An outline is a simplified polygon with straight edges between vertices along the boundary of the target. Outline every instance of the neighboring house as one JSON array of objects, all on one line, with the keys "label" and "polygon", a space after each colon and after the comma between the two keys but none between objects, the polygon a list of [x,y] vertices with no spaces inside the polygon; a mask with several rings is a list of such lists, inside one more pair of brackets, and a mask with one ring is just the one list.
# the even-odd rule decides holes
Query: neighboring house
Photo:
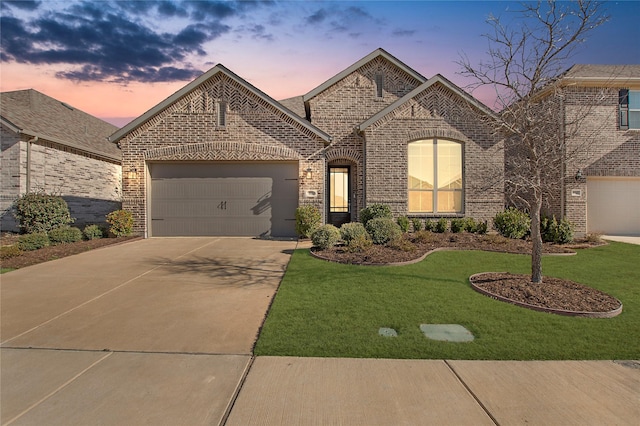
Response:
[{"label": "neighboring house", "polygon": [[219,64],[112,135],[109,140],[118,144],[123,154],[123,207],[133,212],[136,232],[148,236],[216,235],[295,236],[295,210],[299,205],[314,204],[322,211],[325,222],[338,224],[357,220],[361,209],[373,203],[390,204],[395,216],[428,218],[469,216],[479,220],[489,220],[504,207],[504,141],[494,139],[491,123],[493,112],[439,74],[428,80],[383,50],[378,49],[305,95],[278,102]]},{"label": "neighboring house", "polygon": [[41,191],[62,196],[69,205],[71,216],[76,219],[74,226],[105,222],[105,215],[121,207],[121,151],[113,144],[108,142],[107,137],[115,131],[117,127],[34,90],[30,89],[0,93],[1,149],[1,191],[0,206],[2,214],[0,227],[4,231],[18,231],[17,224],[14,218],[12,205],[17,198],[25,193]]},{"label": "neighboring house", "polygon": [[[640,235],[640,65],[575,65],[560,76],[558,85],[562,108],[559,115],[568,123],[579,117],[579,132],[565,131],[567,149],[580,148],[581,156],[566,161],[562,184],[549,198],[548,213],[567,218],[574,224],[576,234],[593,233],[615,235]],[[552,96],[551,91],[543,95]]]}]

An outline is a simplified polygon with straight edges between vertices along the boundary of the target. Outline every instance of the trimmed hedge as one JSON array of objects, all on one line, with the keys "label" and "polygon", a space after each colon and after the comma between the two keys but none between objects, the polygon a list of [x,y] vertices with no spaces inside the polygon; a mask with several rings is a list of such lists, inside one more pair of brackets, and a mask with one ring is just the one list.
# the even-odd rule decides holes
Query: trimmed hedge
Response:
[{"label": "trimmed hedge", "polygon": [[504,237],[515,239],[521,239],[527,236],[530,231],[531,222],[529,217],[526,213],[511,207],[499,213],[493,219],[495,229]]},{"label": "trimmed hedge", "polygon": [[573,225],[564,217],[559,223],[554,215],[551,220],[547,217],[543,217],[541,221],[541,235],[544,242],[550,242],[558,244],[565,244],[573,241]]},{"label": "trimmed hedge", "polygon": [[110,213],[106,216],[106,220],[111,226],[109,230],[110,233],[117,237],[127,236],[131,234],[133,229],[133,217],[131,212],[124,210],[117,210]]},{"label": "trimmed hedge", "polygon": [[86,239],[88,240],[99,239],[103,237],[103,233],[101,229],[98,225],[94,224],[90,225],[87,225],[84,229],[83,233]]},{"label": "trimmed hedge", "polygon": [[369,220],[365,228],[371,237],[374,244],[380,245],[385,244],[391,240],[400,237],[402,233],[400,226],[390,218],[386,218],[377,218]]},{"label": "trimmed hedge", "polygon": [[319,227],[322,219],[320,211],[317,207],[310,205],[305,205],[297,208],[295,213],[296,223],[296,231],[297,235],[307,238],[309,238],[315,229]]},{"label": "trimmed hedge", "polygon": [[387,218],[391,219],[393,218],[391,210],[388,205],[376,203],[369,206],[365,208],[360,211],[360,221],[365,227],[370,220],[378,218]]},{"label": "trimmed hedge", "polygon": [[405,216],[401,216],[397,218],[397,223],[400,227],[403,233],[405,233],[409,232],[410,222],[410,220]]},{"label": "trimmed hedge", "polygon": [[66,226],[51,230],[48,234],[50,242],[53,245],[61,244],[66,243],[71,243],[81,241],[83,237],[82,231],[79,228]]},{"label": "trimmed hedge", "polygon": [[27,234],[47,232],[53,229],[73,223],[74,219],[70,215],[69,209],[67,204],[63,197],[41,193],[26,193],[15,201],[15,218],[18,219],[20,231]]},{"label": "trimmed hedge", "polygon": [[26,251],[30,251],[39,249],[50,245],[49,236],[44,232],[37,232],[35,233],[25,234],[20,236],[17,245],[20,250]]},{"label": "trimmed hedge", "polygon": [[340,232],[340,236],[347,246],[351,245],[355,241],[362,239],[369,239],[370,237],[362,223],[356,222],[350,222],[342,225],[339,230]]},{"label": "trimmed hedge", "polygon": [[340,231],[334,226],[330,224],[325,224],[316,229],[312,234],[311,238],[313,245],[323,250],[327,249],[334,246],[340,239]]}]

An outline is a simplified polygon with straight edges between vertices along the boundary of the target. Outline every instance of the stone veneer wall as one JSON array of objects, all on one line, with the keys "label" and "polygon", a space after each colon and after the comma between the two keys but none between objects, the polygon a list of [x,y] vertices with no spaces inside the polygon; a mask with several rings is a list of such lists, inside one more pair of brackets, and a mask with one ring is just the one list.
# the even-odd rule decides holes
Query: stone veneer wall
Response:
[{"label": "stone veneer wall", "polygon": [[[150,179],[146,171],[146,162],[167,161],[299,161],[299,204],[312,204],[324,211],[324,141],[226,75],[219,73],[214,76],[138,128],[124,137],[120,142],[123,152],[123,208],[130,210],[134,216],[134,231],[139,234],[148,235],[147,199]],[[226,126],[219,125],[217,110],[219,101],[226,102]],[[315,190],[319,195],[315,198],[307,198],[307,190]],[[306,179],[306,168],[312,168],[312,179]],[[135,169],[136,174],[129,179],[129,172]]]},{"label": "stone veneer wall", "polygon": [[[73,225],[81,228],[87,224],[104,224],[106,214],[121,207],[121,165],[104,161],[70,148],[44,140],[39,140],[31,146],[31,168],[30,191],[43,191],[49,194],[61,195],[67,201],[72,217],[77,218]],[[3,127],[2,132],[2,231],[18,231],[11,206],[17,197],[27,192],[27,135],[21,137]]]},{"label": "stone veneer wall", "polygon": [[[492,129],[485,114],[473,108],[444,86],[439,84],[429,88],[365,130],[367,173],[366,203],[385,203],[390,205],[395,215],[408,215],[408,143],[421,139],[439,137],[463,143],[464,216],[490,221],[504,206],[503,180],[504,160],[503,142],[494,140]],[[412,217],[428,217],[411,213]]]},{"label": "stone veneer wall", "polygon": [[[364,196],[364,156],[363,137],[354,133],[354,128],[417,87],[420,82],[384,58],[378,58],[368,63],[325,90],[309,101],[309,106],[311,122],[332,136],[332,143],[326,150],[327,160],[335,164],[348,164],[356,167],[352,169],[352,193],[355,191],[355,198],[352,194],[352,220],[357,220],[360,209],[366,206]],[[379,98],[376,94],[375,78],[377,74],[383,74],[383,96]]]}]

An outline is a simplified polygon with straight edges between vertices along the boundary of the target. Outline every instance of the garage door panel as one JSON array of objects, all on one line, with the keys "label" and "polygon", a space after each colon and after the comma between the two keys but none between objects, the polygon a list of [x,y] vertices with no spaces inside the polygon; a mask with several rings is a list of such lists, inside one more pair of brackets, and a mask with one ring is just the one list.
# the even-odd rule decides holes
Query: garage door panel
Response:
[{"label": "garage door panel", "polygon": [[159,236],[232,235],[245,236],[271,235],[276,236],[295,236],[295,215],[298,188],[296,163],[269,164],[251,163],[224,164],[212,163],[195,163],[191,164],[154,164],[150,166],[152,178],[151,211],[152,235]]},{"label": "garage door panel", "polygon": [[599,178],[587,178],[587,232],[614,235],[640,235],[640,178],[616,177],[603,177]]}]

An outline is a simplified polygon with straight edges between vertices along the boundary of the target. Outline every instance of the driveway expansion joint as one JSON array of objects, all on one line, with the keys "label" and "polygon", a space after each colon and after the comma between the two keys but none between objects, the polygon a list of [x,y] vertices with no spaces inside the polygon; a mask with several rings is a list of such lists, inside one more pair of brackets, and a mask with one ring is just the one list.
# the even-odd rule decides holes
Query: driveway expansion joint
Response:
[{"label": "driveway expansion joint", "polygon": [[491,420],[496,426],[501,426],[497,420],[479,398],[455,370],[451,364],[447,360],[443,360],[445,364],[456,377],[458,380],[465,388],[478,404]]}]

